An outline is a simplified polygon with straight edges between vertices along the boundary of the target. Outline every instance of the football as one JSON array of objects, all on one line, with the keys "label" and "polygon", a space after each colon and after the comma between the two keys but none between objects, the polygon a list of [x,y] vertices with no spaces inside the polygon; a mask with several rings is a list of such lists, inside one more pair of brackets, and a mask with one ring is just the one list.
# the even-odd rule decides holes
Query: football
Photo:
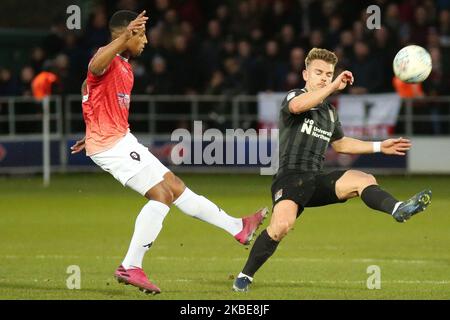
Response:
[{"label": "football", "polygon": [[429,75],[432,69],[432,64],[431,57],[427,50],[420,46],[414,45],[410,45],[401,49],[396,55],[393,62],[393,67],[394,73],[398,78],[404,82],[409,83],[418,83],[424,81]]}]

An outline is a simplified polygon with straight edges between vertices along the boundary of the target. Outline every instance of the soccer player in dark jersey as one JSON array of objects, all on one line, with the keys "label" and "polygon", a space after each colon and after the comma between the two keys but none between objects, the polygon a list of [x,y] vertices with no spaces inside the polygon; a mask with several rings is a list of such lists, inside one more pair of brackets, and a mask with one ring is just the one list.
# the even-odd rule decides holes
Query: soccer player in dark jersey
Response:
[{"label": "soccer player in dark jersey", "polygon": [[306,83],[305,88],[290,90],[281,105],[279,124],[279,170],[273,178],[272,187],[273,214],[269,225],[256,239],[243,270],[237,277],[233,286],[234,291],[247,291],[255,273],[275,251],[279,243],[293,226],[296,219],[303,211],[305,207],[315,207],[344,202],[348,199],[359,196],[368,207],[392,215],[396,221],[403,222],[426,208],[431,203],[431,190],[425,190],[417,194],[407,201],[401,202],[380,187],[373,175],[356,170],[340,170],[326,173],[322,171],[324,156],[329,144],[339,153],[362,154],[381,152],[385,154],[403,156],[411,147],[410,141],[402,138],[390,139],[380,142],[367,142],[344,136],[335,107],[326,101],[327,97],[353,83],[353,74],[349,71],[344,71],[332,82],[337,56],[328,50],[315,48],[309,52],[305,62],[306,69],[302,73]]}]

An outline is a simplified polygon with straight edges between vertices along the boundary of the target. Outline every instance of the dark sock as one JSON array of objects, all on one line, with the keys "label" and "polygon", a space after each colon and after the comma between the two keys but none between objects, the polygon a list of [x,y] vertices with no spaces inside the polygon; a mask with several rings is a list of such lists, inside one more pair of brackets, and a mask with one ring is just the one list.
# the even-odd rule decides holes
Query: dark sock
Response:
[{"label": "dark sock", "polygon": [[381,189],[378,185],[370,185],[363,190],[360,196],[364,203],[369,207],[373,209],[385,212],[391,215],[395,205],[399,201],[391,195],[385,191]]},{"label": "dark sock", "polygon": [[253,277],[256,272],[266,261],[275,251],[279,243],[270,237],[265,228],[257,238],[251,250],[247,261],[242,273],[251,277]]}]

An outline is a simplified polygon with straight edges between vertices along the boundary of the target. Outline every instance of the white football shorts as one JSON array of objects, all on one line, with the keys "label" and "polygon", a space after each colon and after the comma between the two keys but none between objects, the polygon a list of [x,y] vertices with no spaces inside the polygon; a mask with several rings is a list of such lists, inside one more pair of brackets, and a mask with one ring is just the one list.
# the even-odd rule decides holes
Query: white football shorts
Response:
[{"label": "white football shorts", "polygon": [[163,176],[170,170],[161,163],[144,145],[140,144],[134,135],[127,133],[123,138],[110,149],[91,156],[90,158],[99,166],[104,170],[108,172],[124,185],[134,190],[143,195],[149,190],[164,179]]}]

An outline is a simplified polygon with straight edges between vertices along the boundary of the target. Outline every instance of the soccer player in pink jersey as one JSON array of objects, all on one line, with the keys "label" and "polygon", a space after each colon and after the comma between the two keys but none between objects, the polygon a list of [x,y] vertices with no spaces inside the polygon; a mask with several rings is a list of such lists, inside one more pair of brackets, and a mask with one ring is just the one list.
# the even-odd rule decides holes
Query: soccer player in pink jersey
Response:
[{"label": "soccer player in pink jersey", "polygon": [[86,136],[71,147],[73,153],[77,153],[85,149],[87,155],[100,167],[111,174],[124,185],[138,192],[149,200],[137,217],[133,236],[127,253],[123,261],[114,274],[119,282],[133,285],[147,293],[160,293],[160,289],[155,284],[151,283],[142,269],[142,264],[145,253],[149,250],[162,228],[163,221],[173,204],[186,214],[221,228],[229,233],[242,244],[248,244],[267,214],[266,207],[247,217],[237,218],[230,216],[215,204],[187,188],[184,183],[154,156],[130,133],[128,119],[131,94],[134,78],[128,59],[141,54],[147,42],[145,26],[147,19],[144,11],[138,15],[132,11],[122,10],[115,13],[111,18],[109,24],[112,40],[109,44],[99,49],[89,63],[87,78],[82,86],[83,102],[83,116],[86,126]]}]

